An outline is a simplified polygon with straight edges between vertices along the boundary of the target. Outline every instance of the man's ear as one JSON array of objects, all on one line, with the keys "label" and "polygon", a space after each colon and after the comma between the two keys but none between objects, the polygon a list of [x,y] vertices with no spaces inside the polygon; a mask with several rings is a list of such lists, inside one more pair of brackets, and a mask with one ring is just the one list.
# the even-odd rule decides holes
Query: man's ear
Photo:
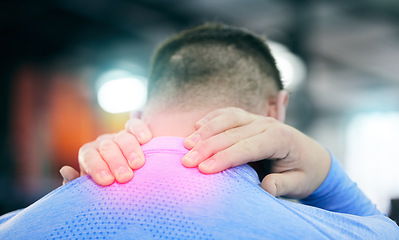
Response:
[{"label": "man's ear", "polygon": [[285,90],[280,90],[275,98],[269,101],[267,116],[272,117],[282,122],[286,121],[285,120],[286,114],[286,109],[288,104],[289,96],[288,92]]}]

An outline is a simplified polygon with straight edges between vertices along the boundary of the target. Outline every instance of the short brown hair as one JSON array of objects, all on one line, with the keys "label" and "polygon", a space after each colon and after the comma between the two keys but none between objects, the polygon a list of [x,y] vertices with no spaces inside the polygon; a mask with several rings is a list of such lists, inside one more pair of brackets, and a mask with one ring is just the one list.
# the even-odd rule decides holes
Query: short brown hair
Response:
[{"label": "short brown hair", "polygon": [[265,99],[276,94],[283,87],[279,72],[276,66],[275,61],[264,39],[246,30],[217,23],[206,23],[173,36],[160,45],[153,55],[150,73],[148,91],[148,105],[163,105],[167,107],[192,108],[210,105],[220,107],[234,106],[253,112],[258,112],[265,109]]}]

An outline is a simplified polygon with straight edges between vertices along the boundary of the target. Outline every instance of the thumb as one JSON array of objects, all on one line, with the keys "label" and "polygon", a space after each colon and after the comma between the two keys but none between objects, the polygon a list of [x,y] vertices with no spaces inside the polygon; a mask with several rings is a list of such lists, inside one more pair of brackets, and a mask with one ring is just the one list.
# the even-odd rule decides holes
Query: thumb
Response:
[{"label": "thumb", "polygon": [[307,193],[306,188],[306,184],[304,180],[304,173],[299,171],[287,171],[289,172],[277,173],[273,173],[268,175],[262,180],[261,187],[273,196],[278,197],[282,196],[299,199],[305,197]]},{"label": "thumb", "polygon": [[60,169],[60,173],[63,178],[63,185],[70,181],[79,177],[79,173],[76,170],[69,166],[64,166]]}]

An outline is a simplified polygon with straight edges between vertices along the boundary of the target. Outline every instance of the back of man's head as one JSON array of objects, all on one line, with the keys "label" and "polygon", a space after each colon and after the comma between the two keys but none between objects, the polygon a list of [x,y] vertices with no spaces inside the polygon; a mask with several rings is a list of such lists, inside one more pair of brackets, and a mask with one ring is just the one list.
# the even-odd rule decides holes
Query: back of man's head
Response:
[{"label": "back of man's head", "polygon": [[267,99],[276,96],[277,92],[283,88],[279,72],[276,67],[275,61],[264,39],[248,31],[216,23],[207,23],[180,33],[170,38],[161,44],[153,56],[149,80],[148,98],[146,111],[161,109],[189,110],[194,108],[239,107],[251,112],[261,114],[265,113]]}]

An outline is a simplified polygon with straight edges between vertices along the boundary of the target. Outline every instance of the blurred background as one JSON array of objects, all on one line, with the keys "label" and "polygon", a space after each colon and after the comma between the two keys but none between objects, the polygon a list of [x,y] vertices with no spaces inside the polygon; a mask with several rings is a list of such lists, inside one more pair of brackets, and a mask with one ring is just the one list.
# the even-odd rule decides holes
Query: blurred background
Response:
[{"label": "blurred background", "polygon": [[146,80],[150,57],[157,44],[176,32],[206,21],[218,21],[247,28],[268,38],[281,70],[287,88],[291,93],[290,106],[288,110],[288,123],[316,139],[333,152],[348,172],[382,212],[397,218],[399,190],[399,2],[395,0],[332,1],[292,0],[269,1],[265,0],[199,0],[195,1],[173,0],[46,0],[40,1],[0,1],[0,85],[1,108],[0,153],[0,214],[26,206],[63,183],[58,171],[63,164],[77,167],[77,152],[81,145],[96,138],[99,134],[121,130],[131,110],[139,110],[145,99]]}]

